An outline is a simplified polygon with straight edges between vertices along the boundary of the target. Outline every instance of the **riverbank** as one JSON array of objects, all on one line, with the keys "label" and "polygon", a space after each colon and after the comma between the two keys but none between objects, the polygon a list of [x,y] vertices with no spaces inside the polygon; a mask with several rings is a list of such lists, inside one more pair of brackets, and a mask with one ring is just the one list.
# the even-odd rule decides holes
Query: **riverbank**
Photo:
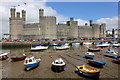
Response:
[{"label": "riverbank", "polygon": [[29,47],[35,44],[44,44],[57,43],[58,44],[59,43],[70,42],[68,43],[77,42],[81,43],[84,42],[98,42],[105,41],[109,42],[111,40],[85,40],[79,41],[75,40],[77,41],[40,41],[32,42],[34,41],[28,42],[1,42],[0,45],[2,45],[2,48],[10,47],[8,48],[15,47]]}]

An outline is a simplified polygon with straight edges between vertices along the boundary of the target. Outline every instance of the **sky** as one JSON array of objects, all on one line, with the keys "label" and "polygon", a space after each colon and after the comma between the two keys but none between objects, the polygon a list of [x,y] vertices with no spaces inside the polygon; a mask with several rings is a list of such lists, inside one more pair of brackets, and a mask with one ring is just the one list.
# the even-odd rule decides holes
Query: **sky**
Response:
[{"label": "sky", "polygon": [[[78,1],[70,2],[72,1],[64,2],[60,2],[57,0],[58,2],[46,2],[46,0],[43,0],[43,2],[38,2],[41,0],[9,0],[9,3],[8,0],[1,0],[4,2],[0,3],[0,13],[3,13],[0,16],[0,29],[1,33],[0,34],[0,38],[2,37],[1,35],[5,33],[9,33],[9,22],[10,12],[10,8],[15,7],[17,11],[26,10],[26,15],[27,21],[25,22],[30,23],[35,23],[39,21],[39,9],[42,8],[45,10],[45,16],[56,16],[57,18],[57,23],[64,23],[69,20],[70,17],[74,17],[74,20],[78,21],[78,25],[84,25],[85,23],[89,23],[90,18],[93,22],[99,24],[106,23],[107,29],[118,28],[118,4],[117,0],[108,0],[108,2],[94,2],[94,0],[93,0],[90,2],[83,2]],[[25,2],[26,4],[26,5],[24,4]],[[52,1],[54,0],[50,0]]]}]

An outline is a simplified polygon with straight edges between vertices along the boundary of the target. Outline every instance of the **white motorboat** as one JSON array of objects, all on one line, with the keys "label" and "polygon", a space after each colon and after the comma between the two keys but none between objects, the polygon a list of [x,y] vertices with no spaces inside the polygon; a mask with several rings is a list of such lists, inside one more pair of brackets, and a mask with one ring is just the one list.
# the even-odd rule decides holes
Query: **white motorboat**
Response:
[{"label": "white motorboat", "polygon": [[38,67],[41,61],[41,59],[40,58],[36,59],[35,60],[34,56],[29,56],[31,57],[27,57],[24,62],[25,70],[28,70]]},{"label": "white motorboat", "polygon": [[111,45],[107,42],[102,42],[98,44],[95,46],[102,47],[107,47]]},{"label": "white motorboat", "polygon": [[69,49],[71,47],[68,45],[63,45],[59,46],[56,46],[55,49],[58,50],[62,50]]},{"label": "white motorboat", "polygon": [[112,44],[113,46],[114,47],[120,47],[120,43],[116,43]]},{"label": "white motorboat", "polygon": [[2,53],[4,54],[0,54],[0,61],[5,60],[8,58],[8,54],[10,53]]},{"label": "white motorboat", "polygon": [[85,58],[94,58],[95,54],[91,52],[86,52],[85,54]]},{"label": "white motorboat", "polygon": [[118,55],[117,51],[116,53],[114,49],[109,49],[107,50],[106,50],[104,55],[107,56],[111,57],[116,56]]},{"label": "white motorboat", "polygon": [[65,63],[62,58],[58,58],[60,59],[56,59],[56,60],[52,62],[52,66],[51,69],[56,72],[64,71],[64,68],[66,64]]},{"label": "white motorboat", "polygon": [[32,52],[33,51],[40,50],[47,50],[48,48],[48,46],[44,46],[40,44],[38,44],[31,47]]},{"label": "white motorboat", "polygon": [[76,42],[73,42],[72,45],[74,47],[79,47],[80,43]]},{"label": "white motorboat", "polygon": [[61,45],[69,46],[69,43],[66,42]]},{"label": "white motorboat", "polygon": [[93,44],[93,42],[83,42],[83,45],[89,45]]}]

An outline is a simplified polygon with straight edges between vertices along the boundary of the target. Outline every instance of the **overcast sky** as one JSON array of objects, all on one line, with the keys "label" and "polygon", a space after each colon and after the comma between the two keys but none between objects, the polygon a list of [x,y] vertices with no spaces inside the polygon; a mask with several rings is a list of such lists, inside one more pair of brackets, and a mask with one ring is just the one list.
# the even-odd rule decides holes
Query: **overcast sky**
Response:
[{"label": "overcast sky", "polygon": [[[0,28],[1,34],[0,32],[0,37],[1,39],[1,35],[5,33],[9,33],[9,24],[10,8],[15,7],[17,11],[26,10],[27,16],[27,23],[34,23],[38,22],[39,18],[39,9],[41,8],[45,9],[45,15],[48,16],[56,16],[57,18],[57,22],[63,22],[63,23],[68,20],[69,20],[70,17],[74,17],[78,22],[79,25],[83,25],[89,21],[91,19],[96,23],[98,24],[105,23],[107,24],[107,29],[118,28],[118,0],[106,0],[109,2],[94,2],[96,0],[91,0],[92,2],[85,0],[84,1],[84,2],[78,2],[83,0],[75,1],[71,3],[70,1],[74,1],[72,0],[65,0],[69,2],[59,2],[60,0],[56,0],[58,1],[57,3],[55,2],[45,2],[48,0],[42,0],[44,2],[39,2],[40,0],[9,0],[9,3],[8,0],[1,0],[2,3],[0,3]],[[86,1],[86,4],[85,2]],[[25,3],[27,4],[24,4]]]}]

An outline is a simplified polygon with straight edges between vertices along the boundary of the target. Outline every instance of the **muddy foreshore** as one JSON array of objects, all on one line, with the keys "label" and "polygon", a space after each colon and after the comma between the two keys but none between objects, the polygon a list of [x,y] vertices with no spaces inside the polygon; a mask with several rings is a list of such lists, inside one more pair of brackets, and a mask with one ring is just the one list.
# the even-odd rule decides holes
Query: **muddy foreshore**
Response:
[{"label": "muddy foreshore", "polygon": [[[73,79],[84,80],[88,80],[90,79],[79,75],[75,73],[76,66],[81,65],[88,65],[87,63],[88,60],[84,58],[84,53],[87,52],[87,47],[85,46],[80,45],[80,47],[79,48],[75,48],[73,47],[67,50],[58,50],[50,49],[43,51],[31,52],[29,47],[27,48],[9,49],[10,51],[9,57],[10,57],[16,54],[20,54],[25,53],[27,55],[33,54],[36,58],[39,58],[41,55],[41,62],[38,68],[34,69],[30,71],[24,71],[24,63],[23,65],[24,59],[23,61],[15,62],[10,62],[10,58],[4,61],[2,61],[2,77],[5,78],[11,79],[14,78],[21,79],[19,78],[25,79],[29,79],[33,80],[37,78],[39,79],[43,78],[41,79],[69,79],[67,80]],[[118,80],[119,70],[119,65],[115,63],[112,62],[111,58],[103,56],[104,51],[108,48],[102,48],[100,52],[95,52],[94,51],[95,55],[94,59],[97,60],[101,61],[106,62],[106,65],[102,68],[98,68],[101,69],[100,78],[100,80],[104,79],[107,80],[112,79]],[[51,68],[51,63],[56,59],[61,57],[64,60],[66,64],[65,71],[58,73],[52,71]],[[113,48],[117,51],[119,49],[117,48]]]}]

